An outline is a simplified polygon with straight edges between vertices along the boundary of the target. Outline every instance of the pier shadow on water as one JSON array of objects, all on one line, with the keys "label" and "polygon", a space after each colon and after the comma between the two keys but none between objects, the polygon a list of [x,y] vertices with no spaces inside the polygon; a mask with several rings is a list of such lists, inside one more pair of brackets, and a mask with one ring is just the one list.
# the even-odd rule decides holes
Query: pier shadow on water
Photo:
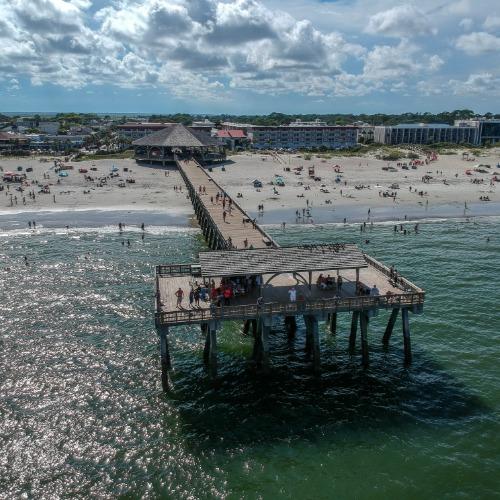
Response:
[{"label": "pier shadow on water", "polygon": [[304,353],[304,332],[300,328],[293,342],[288,342],[284,330],[274,329],[270,339],[271,351],[271,369],[266,375],[241,356],[225,353],[223,348],[219,351],[218,375],[216,381],[210,381],[203,367],[201,358],[185,353],[177,359],[173,392],[165,396],[178,411],[187,443],[194,447],[211,447],[222,450],[258,444],[300,439],[313,442],[327,437],[335,442],[347,433],[390,432],[397,428],[411,429],[416,427],[448,425],[453,422],[490,411],[486,404],[419,349],[414,349],[412,367],[404,368],[401,344],[396,341],[387,350],[376,343],[379,339],[374,336],[370,348],[370,368],[363,370],[359,351],[353,356],[348,355],[346,335],[335,338],[324,335],[322,343],[322,374],[316,377]]}]

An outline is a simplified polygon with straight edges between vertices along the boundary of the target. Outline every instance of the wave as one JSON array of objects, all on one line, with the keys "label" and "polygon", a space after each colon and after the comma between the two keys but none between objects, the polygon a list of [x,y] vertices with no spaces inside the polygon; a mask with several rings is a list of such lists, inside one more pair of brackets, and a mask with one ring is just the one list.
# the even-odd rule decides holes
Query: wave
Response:
[{"label": "wave", "polygon": [[0,230],[0,237],[16,237],[46,235],[57,235],[55,236],[66,235],[72,237],[77,237],[80,235],[89,234],[108,235],[112,234],[125,236],[128,234],[141,234],[142,232],[155,236],[174,233],[195,234],[200,232],[199,228],[182,226],[147,226],[143,232],[139,226],[126,226],[124,231],[120,233],[115,225],[108,225],[100,227],[71,227],[67,229],[56,227],[45,227],[37,224],[37,229],[30,229],[26,228],[20,229]]},{"label": "wave", "polygon": [[[448,223],[452,222],[457,223],[468,223],[479,222],[500,223],[500,215],[465,215],[459,217],[455,216],[451,217],[434,217],[416,218],[405,220],[393,220],[373,221],[373,226],[393,226],[423,224]],[[359,228],[363,221],[345,223],[341,222],[309,223],[287,223],[286,228],[306,230],[316,230],[324,227],[339,228],[345,228],[352,227]],[[263,228],[271,230],[280,230],[283,225],[275,223],[261,224]],[[372,221],[366,221],[368,226],[372,225]]]}]

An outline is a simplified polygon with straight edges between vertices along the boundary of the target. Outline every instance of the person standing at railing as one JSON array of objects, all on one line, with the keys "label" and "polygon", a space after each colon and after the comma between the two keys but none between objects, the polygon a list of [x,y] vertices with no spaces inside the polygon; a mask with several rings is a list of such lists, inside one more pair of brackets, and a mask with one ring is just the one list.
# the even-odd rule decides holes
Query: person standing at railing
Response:
[{"label": "person standing at railing", "polygon": [[177,298],[177,307],[181,307],[184,294],[184,293],[181,287],[180,286],[176,292],[175,291],[175,295]]},{"label": "person standing at railing", "polygon": [[337,279],[337,286],[338,294],[340,295],[341,293],[343,282],[342,276],[340,274]]}]

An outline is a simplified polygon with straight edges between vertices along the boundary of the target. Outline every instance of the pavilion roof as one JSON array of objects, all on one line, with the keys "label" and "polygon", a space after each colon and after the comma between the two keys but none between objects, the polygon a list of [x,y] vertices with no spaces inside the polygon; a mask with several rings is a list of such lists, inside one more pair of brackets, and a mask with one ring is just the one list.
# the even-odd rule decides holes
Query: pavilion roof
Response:
[{"label": "pavilion roof", "polygon": [[164,147],[204,147],[215,146],[219,144],[217,140],[212,138],[205,133],[192,129],[190,129],[181,124],[166,126],[166,127],[158,131],[148,135],[133,142],[133,145],[140,145]]},{"label": "pavilion roof", "polygon": [[245,250],[219,251],[201,252],[199,256],[202,277],[223,277],[313,271],[320,271],[363,268],[369,267],[363,253],[355,244],[348,244],[338,244],[311,245],[291,247],[268,248]]}]

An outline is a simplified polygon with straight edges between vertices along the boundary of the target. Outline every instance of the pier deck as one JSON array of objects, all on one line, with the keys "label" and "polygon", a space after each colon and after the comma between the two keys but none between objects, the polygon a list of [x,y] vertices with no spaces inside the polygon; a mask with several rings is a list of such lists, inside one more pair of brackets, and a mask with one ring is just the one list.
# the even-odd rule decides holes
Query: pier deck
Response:
[{"label": "pier deck", "polygon": [[[315,312],[320,313],[344,312],[377,308],[390,309],[404,307],[416,308],[423,306],[425,292],[403,278],[399,278],[396,284],[390,275],[390,270],[370,257],[366,256],[368,266],[359,271],[359,283],[363,289],[371,289],[375,284],[379,291],[379,296],[359,296],[356,292],[356,270],[350,269],[340,271],[315,271],[311,273],[312,286],[306,284],[291,273],[281,274],[273,278],[271,283],[259,289],[253,289],[242,295],[231,298],[230,304],[210,309],[210,301],[205,302],[201,301],[199,306],[189,306],[189,291],[203,285],[203,279],[188,272],[189,265],[185,266],[186,274],[162,274],[161,265],[157,269],[157,311],[156,320],[158,325],[173,326],[183,324],[194,324],[201,323],[214,319],[255,319],[261,315],[278,314],[295,315]],[[344,281],[341,289],[322,289],[315,284],[320,274],[330,275],[336,279],[339,273]],[[177,308],[177,300],[175,293],[180,287],[185,293],[181,306]],[[290,303],[288,291],[293,285],[297,292],[297,302]],[[261,275],[264,284],[274,275],[268,273]],[[262,307],[257,307],[257,300],[261,296],[263,300]]]},{"label": "pier deck", "polygon": [[[257,225],[252,224],[248,215],[233,199],[229,213],[229,198],[226,199],[226,206],[223,208],[223,199],[216,200],[217,193],[225,193],[224,189],[215,182],[209,175],[194,159],[178,160],[177,165],[186,183],[196,210],[200,212],[202,216],[210,220],[211,226],[216,226],[223,241],[219,241],[217,245],[213,245],[214,248],[232,248],[243,249],[246,238],[248,248],[263,248],[275,245],[271,237]],[[199,192],[200,185],[204,187],[206,192]],[[226,220],[222,217],[225,210]]]}]

